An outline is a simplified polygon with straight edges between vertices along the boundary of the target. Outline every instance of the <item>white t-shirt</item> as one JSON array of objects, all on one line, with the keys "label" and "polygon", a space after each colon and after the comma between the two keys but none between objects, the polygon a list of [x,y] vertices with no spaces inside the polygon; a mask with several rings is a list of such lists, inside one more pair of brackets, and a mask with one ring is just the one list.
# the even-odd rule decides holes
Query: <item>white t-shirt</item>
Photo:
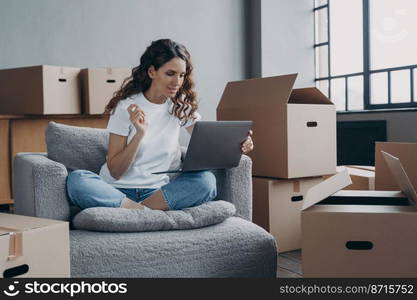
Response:
[{"label": "white t-shirt", "polygon": [[[180,124],[180,120],[174,115],[170,114],[172,102],[169,98],[164,104],[156,104],[149,101],[141,93],[126,99],[119,102],[114,112],[110,117],[107,128],[108,132],[123,136],[128,136],[127,143],[129,143],[137,131],[129,118],[129,113],[126,109],[132,104],[137,104],[145,113],[145,120],[149,123],[144,136],[140,142],[138,151],[134,161],[128,170],[117,180],[110,175],[110,172],[106,163],[102,166],[99,175],[106,182],[115,187],[122,188],[159,188],[169,182],[169,177],[165,174],[151,174],[154,172],[163,171],[173,168],[180,168],[180,163],[181,153],[179,144]],[[196,112],[195,114],[196,120],[188,120],[184,127],[189,127],[202,117]]]}]

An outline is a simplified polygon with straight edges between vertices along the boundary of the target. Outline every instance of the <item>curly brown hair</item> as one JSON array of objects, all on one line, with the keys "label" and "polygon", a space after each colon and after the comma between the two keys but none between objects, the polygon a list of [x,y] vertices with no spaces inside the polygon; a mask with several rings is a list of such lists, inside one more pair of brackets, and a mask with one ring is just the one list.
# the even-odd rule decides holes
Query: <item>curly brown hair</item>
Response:
[{"label": "curly brown hair", "polygon": [[194,118],[194,113],[198,107],[198,103],[196,93],[194,90],[194,83],[192,76],[193,66],[191,62],[190,54],[184,46],[169,39],[161,39],[152,42],[140,58],[140,65],[132,69],[132,75],[124,80],[119,90],[114,93],[113,97],[106,106],[105,113],[112,113],[120,101],[137,94],[148,90],[151,85],[152,81],[148,74],[148,69],[152,66],[157,70],[167,62],[174,58],[178,57],[185,61],[186,65],[186,72],[183,83],[174,97],[171,99],[173,103],[171,114],[175,115],[183,125],[190,119]]}]

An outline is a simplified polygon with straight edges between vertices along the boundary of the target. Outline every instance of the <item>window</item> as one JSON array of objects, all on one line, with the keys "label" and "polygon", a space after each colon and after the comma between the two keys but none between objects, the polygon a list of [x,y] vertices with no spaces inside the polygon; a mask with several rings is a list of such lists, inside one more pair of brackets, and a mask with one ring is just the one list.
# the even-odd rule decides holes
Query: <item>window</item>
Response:
[{"label": "window", "polygon": [[417,0],[315,0],[314,8],[315,28],[315,44],[316,86],[334,102],[338,111],[352,111],[378,109],[388,109],[417,107],[417,98],[414,94],[417,87],[417,20],[414,16],[417,6]]}]

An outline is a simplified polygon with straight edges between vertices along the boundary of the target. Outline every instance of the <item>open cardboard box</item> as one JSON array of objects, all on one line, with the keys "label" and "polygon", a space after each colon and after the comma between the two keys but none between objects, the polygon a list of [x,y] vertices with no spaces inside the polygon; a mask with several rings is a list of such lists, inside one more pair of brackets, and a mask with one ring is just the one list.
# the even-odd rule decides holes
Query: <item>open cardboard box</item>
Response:
[{"label": "open cardboard box", "polygon": [[417,143],[408,143],[386,142],[376,142],[375,147],[375,167],[376,171],[375,178],[375,188],[378,190],[396,190],[400,189],[398,184],[393,175],[389,170],[388,166],[382,155],[381,151],[387,152],[400,159],[409,178],[414,188],[417,189]]},{"label": "open cardboard box", "polygon": [[0,110],[0,114],[33,114],[37,115],[58,114],[81,114],[81,98],[79,76],[80,68],[67,67],[43,65],[38,66],[26,67],[0,70]]},{"label": "open cardboard box", "polygon": [[86,114],[101,114],[105,111],[105,107],[112,97],[115,92],[120,88],[124,80],[131,75],[131,69],[125,68],[89,68],[81,70],[81,76],[83,100],[83,112]]},{"label": "open cardboard box", "polygon": [[253,175],[280,178],[296,178],[318,176],[336,173],[336,112],[334,104],[315,87],[307,88],[293,89],[297,74],[279,76],[238,81],[228,83],[217,108],[217,120],[253,120],[253,137],[255,148],[249,155],[253,161]]},{"label": "open cardboard box", "polygon": [[277,242],[278,253],[301,249],[301,210],[304,197],[306,193],[310,188],[323,181],[323,177],[315,177],[295,179],[278,179],[257,177],[253,177],[253,216],[252,221],[256,224],[262,227],[274,236]]},{"label": "open cardboard box", "polygon": [[[347,170],[353,183],[344,188],[344,190],[375,190],[375,172],[371,169],[359,168],[362,166],[337,166],[337,173],[345,169]],[[325,179],[330,177],[333,175],[326,175],[322,177]]]},{"label": "open cardboard box", "polygon": [[69,227],[68,222],[10,214],[0,213],[0,277],[6,278],[11,277],[70,277]]},{"label": "open cardboard box", "polygon": [[[417,277],[417,261],[415,257],[417,250],[417,195],[400,161],[396,158],[388,154],[383,154],[391,171],[400,185],[403,194],[386,191],[367,191],[361,194],[368,197],[373,194],[373,203],[366,201],[367,205],[350,204],[343,201],[338,204],[317,204],[351,183],[347,169],[342,171],[310,189],[307,193],[303,204],[302,219],[302,261],[304,277]],[[386,196],[392,202],[394,197],[398,197],[398,205],[387,205]],[[404,195],[408,198],[407,203],[403,203]],[[361,193],[358,191],[343,191],[353,193]]]}]

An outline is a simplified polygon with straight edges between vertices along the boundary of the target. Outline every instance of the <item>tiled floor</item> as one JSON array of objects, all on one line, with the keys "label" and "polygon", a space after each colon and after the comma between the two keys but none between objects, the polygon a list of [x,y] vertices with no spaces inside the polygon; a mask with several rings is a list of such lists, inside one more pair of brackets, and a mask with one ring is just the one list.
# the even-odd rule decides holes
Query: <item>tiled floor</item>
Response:
[{"label": "tiled floor", "polygon": [[277,277],[282,278],[300,278],[302,277],[301,254],[301,250],[295,250],[297,251],[292,251],[279,254],[278,258]]}]

